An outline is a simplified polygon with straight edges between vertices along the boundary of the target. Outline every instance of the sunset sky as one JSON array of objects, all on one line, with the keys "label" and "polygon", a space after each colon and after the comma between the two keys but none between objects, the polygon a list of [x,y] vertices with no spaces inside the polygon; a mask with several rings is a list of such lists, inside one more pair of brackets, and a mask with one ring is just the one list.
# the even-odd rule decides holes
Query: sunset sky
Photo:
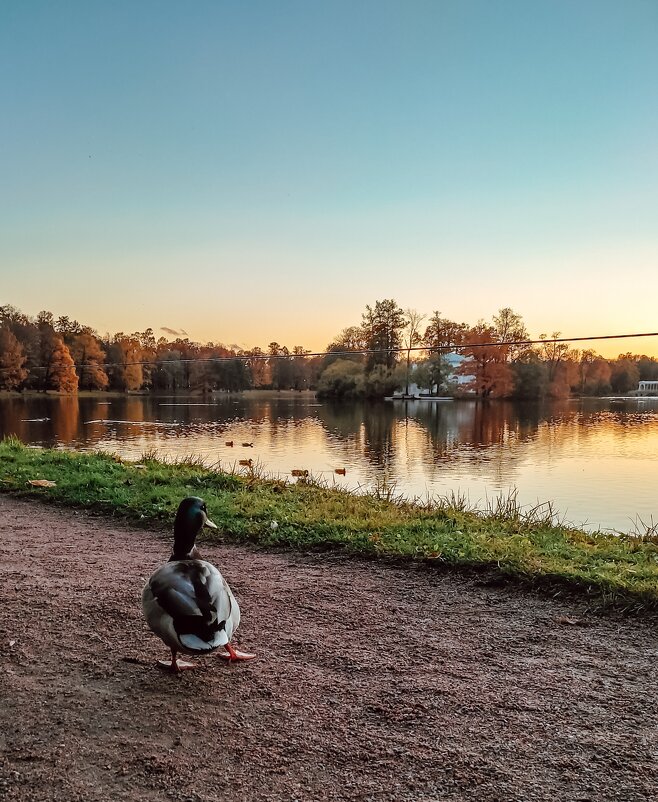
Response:
[{"label": "sunset sky", "polygon": [[[365,304],[394,297],[400,305],[474,324],[508,305],[522,315],[532,336],[557,330],[568,336],[658,331],[658,3],[654,0],[452,0],[277,0],[168,2],[164,0],[0,2],[0,300],[33,315],[43,308],[105,331],[185,330],[192,340],[264,347],[271,341],[321,350],[344,327],[359,323]],[[658,339],[594,347],[607,355],[629,350],[658,355]]]}]

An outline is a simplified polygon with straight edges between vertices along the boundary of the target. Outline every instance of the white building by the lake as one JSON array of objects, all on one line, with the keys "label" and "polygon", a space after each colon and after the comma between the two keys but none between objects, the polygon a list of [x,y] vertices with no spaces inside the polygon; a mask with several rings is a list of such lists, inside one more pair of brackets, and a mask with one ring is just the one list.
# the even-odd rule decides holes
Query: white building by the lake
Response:
[{"label": "white building by the lake", "polygon": [[637,395],[658,396],[658,381],[640,381],[639,384],[637,392],[636,390]]}]

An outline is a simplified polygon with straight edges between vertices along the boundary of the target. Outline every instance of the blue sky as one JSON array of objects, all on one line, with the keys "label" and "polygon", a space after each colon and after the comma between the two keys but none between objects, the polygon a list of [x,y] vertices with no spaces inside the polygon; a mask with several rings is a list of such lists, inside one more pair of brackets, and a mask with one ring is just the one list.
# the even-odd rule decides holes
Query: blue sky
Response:
[{"label": "blue sky", "polygon": [[[358,323],[365,304],[393,296],[400,305],[473,323],[508,305],[523,315],[532,334],[560,330],[567,335],[658,330],[658,6],[654,0],[566,2],[427,1],[297,2],[6,2],[0,3],[0,299],[34,315],[42,308],[77,318],[102,332],[167,327],[186,330],[193,339],[264,346],[271,341],[320,349],[345,326]],[[624,343],[622,350],[658,351],[646,342]]]}]

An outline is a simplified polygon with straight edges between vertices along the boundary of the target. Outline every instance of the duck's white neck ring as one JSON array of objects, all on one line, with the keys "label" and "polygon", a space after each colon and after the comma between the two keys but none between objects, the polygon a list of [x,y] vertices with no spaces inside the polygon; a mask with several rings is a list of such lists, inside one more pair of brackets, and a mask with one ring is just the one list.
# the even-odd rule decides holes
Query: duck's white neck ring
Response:
[{"label": "duck's white neck ring", "polygon": [[194,545],[189,552],[177,552],[175,549],[168,561],[189,560],[200,559],[200,555],[198,549]]}]

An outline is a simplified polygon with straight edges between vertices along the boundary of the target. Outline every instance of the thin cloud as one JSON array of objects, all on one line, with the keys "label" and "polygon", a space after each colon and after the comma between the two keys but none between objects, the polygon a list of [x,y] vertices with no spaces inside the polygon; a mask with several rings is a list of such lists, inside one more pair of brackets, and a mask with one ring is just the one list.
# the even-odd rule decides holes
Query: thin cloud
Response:
[{"label": "thin cloud", "polygon": [[176,330],[169,327],[163,326],[160,330],[173,336],[187,335],[187,332],[184,330]]}]

